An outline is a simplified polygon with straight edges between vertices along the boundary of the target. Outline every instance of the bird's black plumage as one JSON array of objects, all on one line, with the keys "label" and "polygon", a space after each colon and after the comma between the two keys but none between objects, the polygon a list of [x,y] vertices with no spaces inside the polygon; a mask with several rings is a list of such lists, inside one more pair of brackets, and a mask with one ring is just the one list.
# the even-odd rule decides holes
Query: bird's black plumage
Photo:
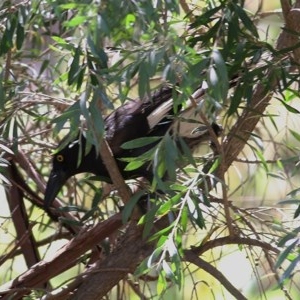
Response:
[{"label": "bird's black plumage", "polygon": [[[164,109],[163,115],[157,118],[157,123],[151,125],[148,118],[155,110],[159,110],[160,106],[172,98],[174,89],[166,86],[154,94],[150,100],[144,101],[137,100],[129,102],[117,109],[105,119],[105,136],[115,158],[121,173],[125,179],[144,177],[151,181],[153,175],[151,171],[147,166],[143,166],[133,171],[123,171],[127,163],[119,159],[123,157],[137,157],[153,147],[155,143],[142,147],[129,150],[125,150],[121,147],[124,143],[141,137],[154,136],[164,136],[174,121],[166,116],[174,115],[174,109],[172,103]],[[78,139],[70,143],[65,147],[54,155],[52,163],[52,170],[47,185],[45,195],[45,206],[48,207],[52,202],[68,178],[74,175],[85,172],[89,172],[101,177],[103,181],[111,182],[108,172],[100,156],[96,152],[96,147],[92,146],[87,154],[85,152],[86,140],[82,134]],[[218,134],[220,128],[215,123],[214,131]]]}]

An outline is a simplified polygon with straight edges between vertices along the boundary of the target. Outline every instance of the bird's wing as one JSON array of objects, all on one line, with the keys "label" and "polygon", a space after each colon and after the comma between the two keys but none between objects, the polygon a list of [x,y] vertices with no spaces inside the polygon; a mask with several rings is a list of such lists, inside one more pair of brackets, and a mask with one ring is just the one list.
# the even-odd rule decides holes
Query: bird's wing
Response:
[{"label": "bird's wing", "polygon": [[[115,156],[122,152],[121,145],[128,141],[147,136],[156,125],[168,114],[172,114],[173,108],[172,95],[173,89],[168,87],[167,88],[163,88],[154,94],[150,99],[142,101],[138,100],[130,101],[118,108],[105,119],[106,138]],[[155,116],[149,117],[156,109]],[[166,102],[167,106],[163,106]]]}]

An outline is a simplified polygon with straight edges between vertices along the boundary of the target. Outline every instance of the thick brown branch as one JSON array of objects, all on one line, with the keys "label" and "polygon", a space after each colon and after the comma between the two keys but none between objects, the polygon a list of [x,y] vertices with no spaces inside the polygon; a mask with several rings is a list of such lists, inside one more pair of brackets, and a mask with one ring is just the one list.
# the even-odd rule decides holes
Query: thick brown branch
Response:
[{"label": "thick brown branch", "polygon": [[[155,246],[154,242],[150,242],[142,236],[143,228],[144,227],[135,225],[135,223],[132,223],[121,240],[117,249],[97,266],[94,268],[93,273],[82,285],[78,290],[72,300],[79,299],[93,300],[100,299],[106,295],[118,282],[126,277],[128,273],[133,273],[141,262],[153,252]],[[168,217],[166,217],[159,220],[154,224],[153,233],[169,225]]]},{"label": "thick brown branch", "polygon": [[126,232],[118,249],[117,249],[99,265],[93,270],[93,274],[84,282],[75,294],[73,300],[86,298],[87,300],[100,299],[106,295],[116,284],[130,273],[134,272],[139,263],[153,251],[153,245],[142,238],[142,227],[137,227],[132,223],[131,228]]},{"label": "thick brown branch", "polygon": [[130,200],[131,194],[119,170],[119,169],[108,144],[105,139],[104,139],[101,144],[100,149],[101,158],[102,158],[114,185],[118,191],[118,192],[124,203],[125,204]]},{"label": "thick brown branch", "polygon": [[[40,261],[39,255],[34,237],[32,233],[32,227],[29,223],[28,216],[25,208],[24,201],[24,196],[22,190],[15,185],[11,185],[6,191],[8,202],[11,212],[12,217],[16,231],[17,235],[17,239],[18,243],[22,250],[28,268]],[[11,164],[7,169],[10,181],[14,181],[18,177],[18,173],[16,168],[14,164]]]},{"label": "thick brown branch", "polygon": [[[33,288],[55,276],[77,263],[81,255],[102,241],[102,240],[110,235],[122,226],[121,214],[117,214],[112,217],[100,223],[88,230],[84,229],[82,233],[80,233],[56,253],[55,256],[40,262],[11,282],[5,285],[0,288],[0,295],[5,296],[11,294],[11,291],[18,288]],[[14,299],[19,299],[16,295]]]}]

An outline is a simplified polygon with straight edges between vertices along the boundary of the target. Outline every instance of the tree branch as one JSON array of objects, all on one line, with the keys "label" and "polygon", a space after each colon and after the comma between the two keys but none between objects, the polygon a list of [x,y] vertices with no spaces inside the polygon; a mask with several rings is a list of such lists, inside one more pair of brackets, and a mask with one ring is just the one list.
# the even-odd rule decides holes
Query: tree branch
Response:
[{"label": "tree branch", "polygon": [[[82,255],[87,251],[91,249],[105,238],[111,235],[111,234],[122,226],[121,214],[115,214],[115,215],[89,229],[84,228],[80,233],[64,246],[52,257],[44,260],[36,264],[30,269],[10,282],[0,287],[0,295],[4,296],[8,296],[16,289],[20,288],[20,295],[23,295],[22,289],[27,288],[35,288],[40,284],[59,274],[77,263],[81,255]],[[14,299],[19,299],[15,293]]]},{"label": "tree branch", "polygon": [[216,278],[236,299],[243,300],[247,300],[247,298],[243,296],[243,294],[228,281],[226,277],[211,264],[207,262],[198,256],[193,252],[189,252],[185,253],[185,256],[186,260],[192,263],[200,268],[204,270],[212,276]]}]

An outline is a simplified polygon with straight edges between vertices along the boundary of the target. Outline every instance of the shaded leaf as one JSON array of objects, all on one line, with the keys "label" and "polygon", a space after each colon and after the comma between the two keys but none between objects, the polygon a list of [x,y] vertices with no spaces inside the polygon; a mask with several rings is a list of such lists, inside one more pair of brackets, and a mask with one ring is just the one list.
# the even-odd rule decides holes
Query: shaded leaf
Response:
[{"label": "shaded leaf", "polygon": [[79,64],[80,58],[80,56],[81,50],[79,46],[75,49],[75,51],[68,75],[68,84],[71,85],[74,83],[77,77],[80,70]]},{"label": "shaded leaf", "polygon": [[123,143],[121,147],[124,149],[133,149],[143,147],[148,145],[159,141],[160,139],[161,141],[161,137],[157,136],[159,137],[152,136],[154,137],[143,137],[130,141]]},{"label": "shaded leaf", "polygon": [[138,191],[131,197],[129,201],[124,207],[122,211],[122,220],[124,224],[126,224],[130,218],[134,209],[134,208],[137,204],[139,200],[140,200],[142,196],[145,196],[145,191]]}]

